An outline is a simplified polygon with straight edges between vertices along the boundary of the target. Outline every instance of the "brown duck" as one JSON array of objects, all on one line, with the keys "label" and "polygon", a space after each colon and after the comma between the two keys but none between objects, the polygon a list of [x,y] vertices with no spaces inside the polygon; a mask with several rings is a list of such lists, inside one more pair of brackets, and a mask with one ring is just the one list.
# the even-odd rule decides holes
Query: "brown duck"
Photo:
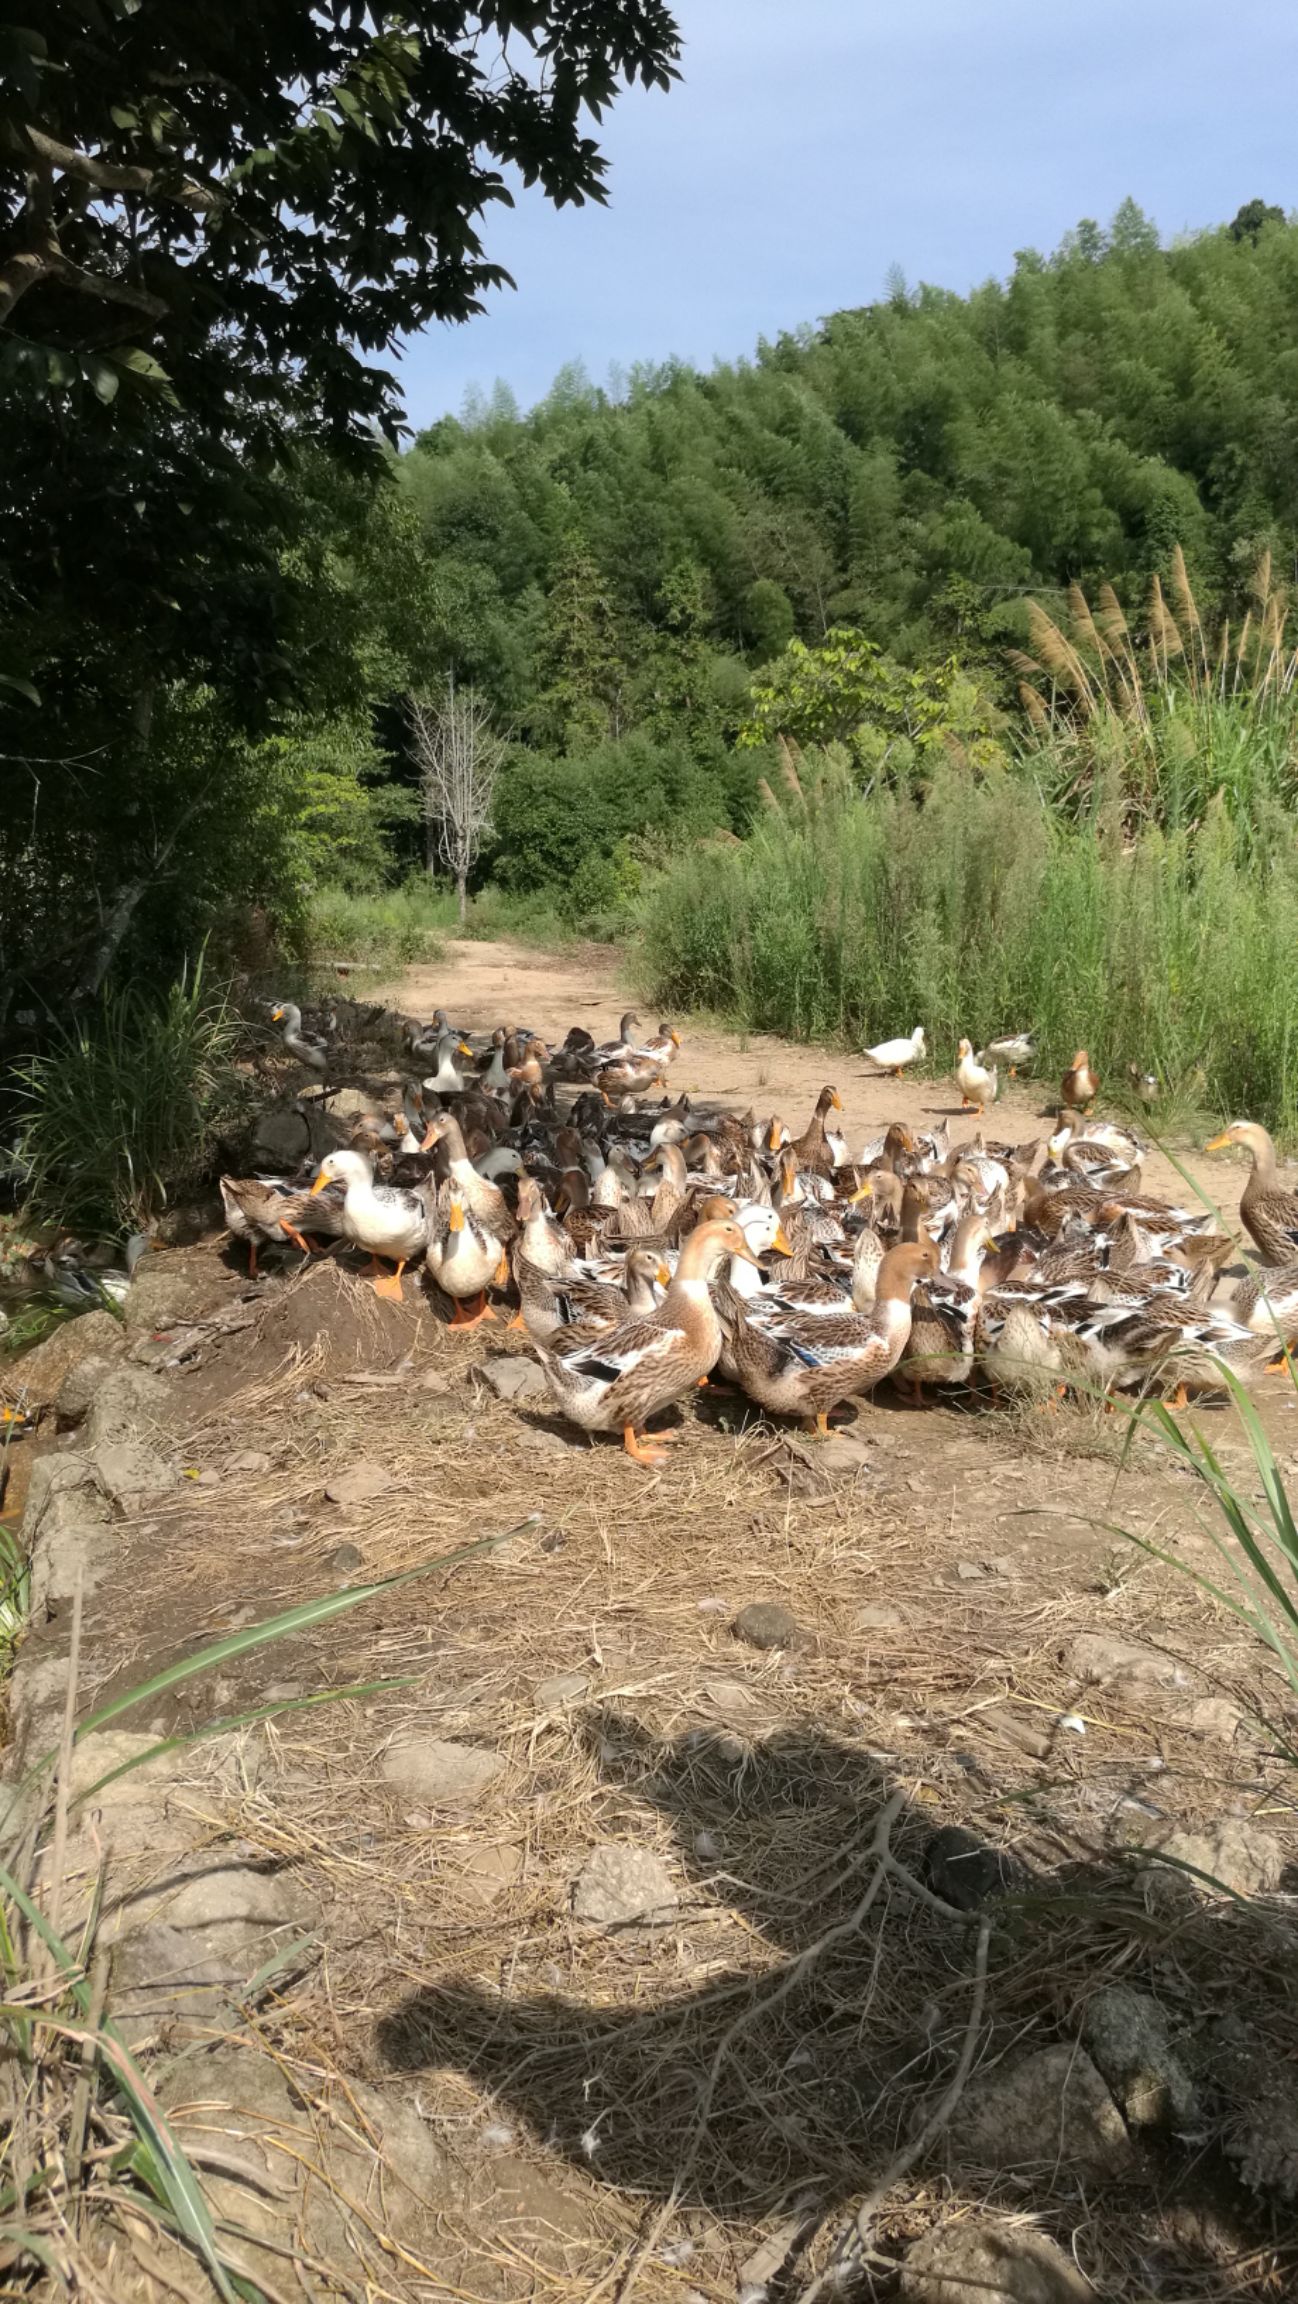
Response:
[{"label": "brown duck", "polygon": [[1276,1265],[1286,1263],[1298,1253],[1298,1193],[1285,1188],[1278,1177],[1275,1146],[1267,1130],[1259,1124],[1237,1120],[1208,1142],[1205,1149],[1211,1151],[1237,1145],[1251,1153],[1252,1168],[1240,1199],[1240,1217],[1266,1263]]}]

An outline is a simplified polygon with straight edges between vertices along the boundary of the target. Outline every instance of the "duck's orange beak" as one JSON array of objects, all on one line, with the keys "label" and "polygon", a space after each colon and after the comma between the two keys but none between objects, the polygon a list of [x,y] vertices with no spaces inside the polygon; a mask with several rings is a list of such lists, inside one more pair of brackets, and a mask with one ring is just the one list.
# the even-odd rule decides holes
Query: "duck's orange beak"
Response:
[{"label": "duck's orange beak", "polygon": [[872,1181],[867,1177],[849,1197],[848,1205],[856,1205],[867,1199],[872,1197]]},{"label": "duck's orange beak", "polygon": [[310,1196],[314,1196],[323,1190],[331,1180],[322,1167],[316,1177],[310,1189]]},{"label": "duck's orange beak", "polygon": [[448,1214],[448,1231],[457,1232],[463,1229],[465,1224],[464,1209],[458,1200],[452,1200]]},{"label": "duck's orange beak", "polygon": [[1209,1152],[1227,1148],[1233,1141],[1228,1130],[1214,1137],[1205,1144],[1204,1149]]},{"label": "duck's orange beak", "polygon": [[771,1242],[771,1252],[786,1255],[792,1255],[793,1251],[782,1226],[778,1226]]},{"label": "duck's orange beak", "polygon": [[843,1109],[841,1097],[836,1090],[832,1093],[830,1101],[831,1108],[840,1111]]}]

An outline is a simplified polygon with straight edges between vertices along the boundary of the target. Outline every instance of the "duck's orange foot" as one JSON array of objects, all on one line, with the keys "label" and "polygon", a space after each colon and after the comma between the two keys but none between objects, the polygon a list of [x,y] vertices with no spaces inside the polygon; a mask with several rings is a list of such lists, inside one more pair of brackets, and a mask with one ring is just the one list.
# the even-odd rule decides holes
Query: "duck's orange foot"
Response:
[{"label": "duck's orange foot", "polygon": [[630,1424],[623,1428],[623,1444],[626,1454],[639,1464],[651,1469],[660,1468],[667,1460],[666,1451],[660,1446],[647,1444],[641,1441]]},{"label": "duck's orange foot", "polygon": [[464,1331],[475,1328],[483,1322],[496,1319],[496,1314],[487,1302],[484,1290],[479,1294],[477,1311],[471,1314],[467,1310],[463,1300],[456,1299],[450,1325],[455,1328]]},{"label": "duck's orange foot", "polygon": [[513,1314],[507,1325],[507,1332],[526,1329],[526,1323],[521,1308]]},{"label": "duck's orange foot", "polygon": [[379,1272],[373,1279],[373,1285],[376,1295],[383,1299],[399,1302],[403,1301],[401,1274],[405,1267],[405,1260],[401,1260],[392,1274]]}]

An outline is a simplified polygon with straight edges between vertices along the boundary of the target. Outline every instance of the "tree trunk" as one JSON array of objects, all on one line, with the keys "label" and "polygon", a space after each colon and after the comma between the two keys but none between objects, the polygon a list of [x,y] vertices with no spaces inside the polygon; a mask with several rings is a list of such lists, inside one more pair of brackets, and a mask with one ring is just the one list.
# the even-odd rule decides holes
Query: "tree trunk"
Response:
[{"label": "tree trunk", "polygon": [[457,874],[458,915],[461,926],[465,922],[467,914],[467,874],[462,870]]}]

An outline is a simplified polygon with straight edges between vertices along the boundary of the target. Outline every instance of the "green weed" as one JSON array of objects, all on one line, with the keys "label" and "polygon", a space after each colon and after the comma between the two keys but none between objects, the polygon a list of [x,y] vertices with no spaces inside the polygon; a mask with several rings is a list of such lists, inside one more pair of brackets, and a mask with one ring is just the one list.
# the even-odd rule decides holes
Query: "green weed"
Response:
[{"label": "green weed", "polygon": [[21,1124],[20,1156],[28,1171],[28,1203],[34,1213],[56,1218],[66,1229],[93,1239],[142,1229],[157,1215],[177,1186],[203,1174],[215,1130],[232,1108],[238,1088],[230,1063],[240,1027],[223,994],[207,990],[201,963],[160,999],[129,986],[106,990],[97,1007],[76,1023],[57,1028],[46,1051],[32,1059],[16,1076]]}]

